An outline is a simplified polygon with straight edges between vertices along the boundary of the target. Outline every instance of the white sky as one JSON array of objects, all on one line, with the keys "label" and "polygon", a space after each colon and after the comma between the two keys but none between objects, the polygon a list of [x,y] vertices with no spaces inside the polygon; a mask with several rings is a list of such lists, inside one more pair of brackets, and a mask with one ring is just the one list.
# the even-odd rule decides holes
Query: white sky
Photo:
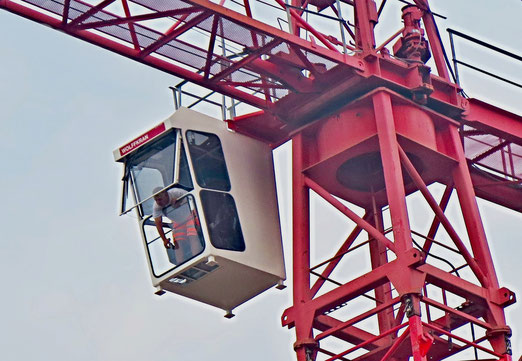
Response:
[{"label": "white sky", "polygon": [[[231,320],[224,320],[222,311],[171,295],[159,298],[153,294],[136,222],[130,217],[118,217],[121,169],[112,159],[112,150],[132,139],[168,116],[174,110],[169,87],[178,81],[170,76],[50,29],[2,11],[0,17],[2,59],[0,70],[0,163],[4,166],[0,183],[2,205],[0,255],[0,279],[3,291],[0,303],[0,359],[5,360],[71,360],[80,361],[195,360],[216,359],[261,361],[293,359],[293,332],[280,327],[280,314],[290,305],[291,291],[271,290],[237,309],[237,316]],[[471,1],[432,0],[432,9],[449,17],[448,21],[439,21],[440,32],[446,37],[445,28],[450,27],[487,40],[514,52],[521,53],[521,2],[517,0]],[[484,219],[500,282],[522,296],[521,266],[522,247],[520,240],[522,216],[481,202]],[[520,113],[520,91],[473,80],[473,73],[462,73],[468,94]],[[279,151],[283,232],[288,269],[290,265],[288,154]],[[517,304],[507,309],[508,322],[513,329],[514,360],[522,351],[522,308]],[[509,72],[520,83],[520,66],[517,73]],[[510,64],[498,66],[500,73]],[[480,56],[476,61],[487,61]]]}]

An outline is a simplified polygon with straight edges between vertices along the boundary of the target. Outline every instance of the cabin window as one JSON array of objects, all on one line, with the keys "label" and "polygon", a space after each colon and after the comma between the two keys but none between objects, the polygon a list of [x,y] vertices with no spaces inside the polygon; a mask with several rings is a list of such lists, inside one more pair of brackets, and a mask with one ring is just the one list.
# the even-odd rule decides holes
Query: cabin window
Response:
[{"label": "cabin window", "polygon": [[226,193],[212,191],[202,190],[200,196],[211,242],[214,247],[221,249],[235,251],[245,251],[245,244],[240,224],[236,206],[233,198],[230,194]]},{"label": "cabin window", "polygon": [[220,140],[216,135],[197,131],[186,131],[188,146],[197,183],[202,187],[217,190],[226,191],[230,191],[231,187],[228,173],[222,148]]},{"label": "cabin window", "polygon": [[172,240],[173,235],[178,245],[177,248],[166,249],[156,229],[153,219],[149,218],[143,223],[143,233],[146,239],[147,249],[154,276],[160,277],[180,265],[202,253],[204,249],[204,240],[200,225],[199,217],[196,210],[195,200],[193,196],[189,194],[180,199],[172,206],[168,206],[164,209],[163,226],[164,232],[167,237]]},{"label": "cabin window", "polygon": [[193,188],[186,155],[182,142],[179,131],[174,130],[157,140],[145,146],[127,159],[126,164],[126,171],[125,182],[131,182],[136,202],[140,205],[140,210],[142,215],[147,215],[151,214],[154,201],[151,197],[155,188],[158,187],[164,188],[173,184],[177,184],[188,190]]}]

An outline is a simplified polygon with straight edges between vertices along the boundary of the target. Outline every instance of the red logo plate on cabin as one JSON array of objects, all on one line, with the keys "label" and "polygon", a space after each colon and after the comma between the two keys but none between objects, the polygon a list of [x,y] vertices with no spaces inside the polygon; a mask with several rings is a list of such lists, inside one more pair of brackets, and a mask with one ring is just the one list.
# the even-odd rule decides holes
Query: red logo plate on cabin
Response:
[{"label": "red logo plate on cabin", "polygon": [[166,128],[164,122],[149,131],[133,140],[119,149],[120,155],[123,156],[129,153],[135,149],[146,143],[158,135],[164,132]]}]

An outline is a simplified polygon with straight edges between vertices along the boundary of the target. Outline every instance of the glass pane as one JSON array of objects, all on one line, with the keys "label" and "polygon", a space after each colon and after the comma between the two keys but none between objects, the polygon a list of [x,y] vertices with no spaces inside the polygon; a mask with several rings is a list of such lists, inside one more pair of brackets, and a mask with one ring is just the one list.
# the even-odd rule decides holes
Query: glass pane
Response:
[{"label": "glass pane", "polygon": [[[150,261],[152,266],[153,274],[158,278],[175,267],[170,261],[163,243],[159,236],[153,221],[149,220],[144,225],[143,231],[147,242],[147,248]],[[164,231],[167,237],[171,238],[171,229],[165,223]]]},{"label": "glass pane", "polygon": [[176,244],[175,248],[167,249],[164,247],[163,242],[159,237],[158,233],[153,221],[148,221],[144,229],[147,239],[147,245],[154,275],[157,277],[174,268],[172,265],[178,266],[198,255],[204,250],[204,243],[199,218],[196,211],[194,197],[191,195],[186,195],[174,204],[174,206],[169,205],[162,210],[164,214],[163,221],[168,221],[168,223],[164,223],[164,230],[166,237],[172,240],[173,236]]},{"label": "glass pane", "polygon": [[[148,215],[152,213],[153,199],[143,201],[152,195],[154,188],[159,187],[163,188],[174,183],[175,167],[175,158],[177,146],[176,142],[177,136],[176,130],[171,132],[152,143],[146,145],[140,150],[129,158],[126,165],[129,172],[132,178],[134,189],[138,203],[143,202],[142,207],[142,215]],[[180,169],[179,172],[179,184],[189,190],[193,189],[193,186],[188,168],[188,164],[185,152],[181,143]]]},{"label": "glass pane", "polygon": [[187,131],[186,134],[191,158],[194,169],[197,182],[201,187],[225,191],[229,191],[231,187],[220,139],[215,135],[201,132],[191,131]]},{"label": "glass pane", "polygon": [[225,193],[202,190],[200,193],[203,209],[207,223],[210,237],[210,241],[214,247],[221,249],[236,251],[245,251],[245,245],[242,233],[235,203],[231,195]]},{"label": "glass pane", "polygon": [[[134,178],[135,190],[136,190],[137,198],[140,201],[148,197],[153,194],[153,189],[159,185],[163,185],[163,179],[162,175],[160,171],[156,169],[144,167],[138,170],[134,169],[133,174],[137,174],[138,178]],[[142,204],[143,215],[147,215],[152,214],[152,209],[154,201],[153,199],[149,199]]]}]

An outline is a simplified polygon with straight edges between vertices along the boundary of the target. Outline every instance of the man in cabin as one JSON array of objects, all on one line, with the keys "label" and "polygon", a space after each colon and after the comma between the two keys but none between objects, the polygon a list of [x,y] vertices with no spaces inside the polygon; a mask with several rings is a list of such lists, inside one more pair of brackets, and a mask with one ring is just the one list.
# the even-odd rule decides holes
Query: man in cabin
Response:
[{"label": "man in cabin", "polygon": [[[176,207],[176,202],[188,192],[184,189],[175,187],[161,192],[162,187],[158,187],[153,190],[153,194],[159,192],[154,197],[155,202],[153,206],[153,216],[156,228],[166,248],[174,247],[177,254],[176,258],[180,263],[201,250],[202,247],[196,229],[194,216],[187,205],[180,207]],[[162,219],[164,216],[172,221],[172,243],[165,234]]]}]

